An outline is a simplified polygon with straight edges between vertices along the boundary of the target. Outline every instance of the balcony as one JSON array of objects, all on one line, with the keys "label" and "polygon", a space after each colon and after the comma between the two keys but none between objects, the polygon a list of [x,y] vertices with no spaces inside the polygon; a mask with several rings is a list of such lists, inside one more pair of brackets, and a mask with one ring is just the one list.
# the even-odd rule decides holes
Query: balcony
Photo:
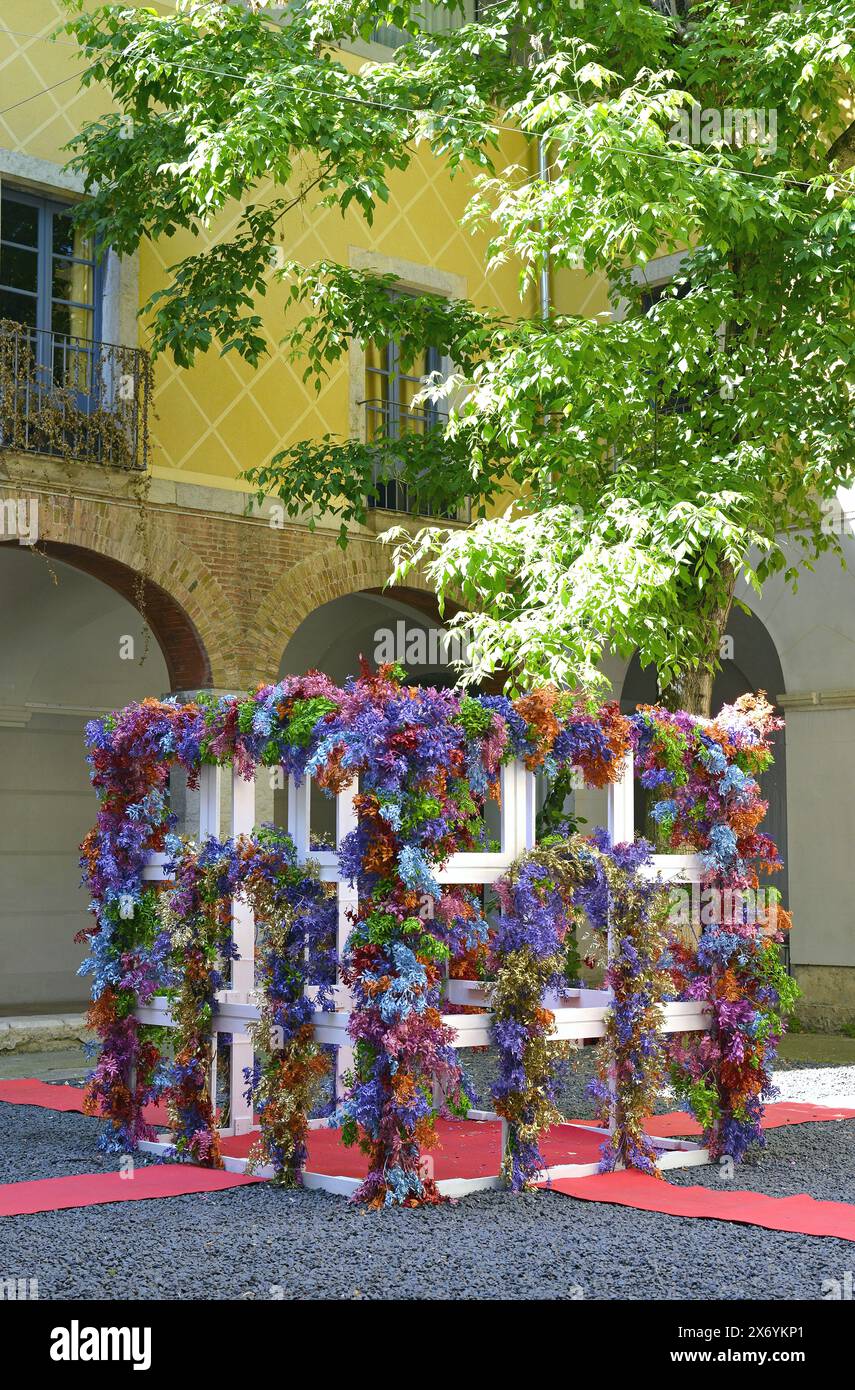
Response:
[{"label": "balcony", "polygon": [[[435,408],[407,408],[395,401],[374,399],[362,401],[366,417],[366,438],[369,442],[376,439],[395,440],[406,434],[424,435],[439,424],[441,418]],[[377,479],[375,492],[366,499],[370,509],[380,509],[440,520],[468,523],[471,519],[471,504],[469,500],[455,509],[442,509],[431,503],[411,484],[392,478]]]},{"label": "balcony", "polygon": [[149,452],[148,428],[151,392],[150,357],[143,349],[118,346],[24,326],[11,320],[0,320],[0,448],[6,451],[39,454],[128,471],[145,471]]}]

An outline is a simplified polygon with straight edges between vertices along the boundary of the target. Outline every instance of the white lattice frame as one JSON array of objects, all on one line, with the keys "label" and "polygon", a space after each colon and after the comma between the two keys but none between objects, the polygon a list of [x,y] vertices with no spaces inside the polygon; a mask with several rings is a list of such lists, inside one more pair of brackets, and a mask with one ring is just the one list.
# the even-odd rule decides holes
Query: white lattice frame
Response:
[{"label": "white lattice frame", "polygon": [[[251,1109],[245,1097],[244,1069],[252,1065],[252,1046],[245,1028],[259,1016],[254,993],[254,924],[251,909],[239,896],[233,903],[233,936],[240,958],[233,963],[232,988],[219,992],[213,1030],[232,1034],[229,1125],[223,1135],[246,1133],[254,1127]],[[456,853],[436,876],[441,884],[485,885],[496,882],[519,854],[535,845],[535,776],[518,760],[502,768],[500,852]],[[310,851],[310,781],[298,787],[289,780],[288,827],[301,861],[310,858],[319,864],[322,881],[336,884],[339,910],[338,943],[340,955],[351,928],[350,912],[357,906],[356,890],[339,875],[338,850],[346,834],[356,826],[355,784],[336,798],[336,850]],[[555,1015],[555,1036],[559,1041],[603,1038],[611,995],[606,990],[568,989],[562,996],[548,1001]],[[492,1042],[492,1019],[486,987],[475,981],[448,980],[446,987],[449,1004],[482,1006],[483,1014],[443,1014],[443,1021],[455,1032],[457,1048],[486,1046]],[[353,1063],[347,1028],[350,1004],[349,992],[340,983],[336,988],[335,1011],[315,1013],[315,1039],[336,1046],[336,1094],[341,1095],[343,1074]],[[608,828],[614,844],[634,840],[633,764],[629,753],[620,780],[608,786]],[[210,835],[219,835],[221,768],[205,765],[200,774],[200,842]],[[709,1031],[712,1019],[710,1005],[699,1001],[668,1003],[663,1008],[662,1032]],[[232,769],[231,835],[249,834],[254,828],[255,787]],[[710,1161],[707,1149],[688,1140],[656,1138],[660,1168],[692,1166]],[[698,856],[656,855],[648,872],[667,882],[697,882],[702,875]],[[503,1185],[499,1173],[484,1178],[440,1180],[437,1185],[444,1195],[453,1196]],[[357,1178],[304,1172],[305,1186],[348,1195],[360,1184]],[[141,1024],[172,1025],[167,998],[157,997],[135,1012]],[[567,1163],[546,1168],[542,1178],[583,1177],[598,1171],[598,1164]],[[142,877],[149,881],[163,880],[164,854],[152,854]],[[165,1153],[170,1146],[166,1139],[140,1145],[146,1151]],[[225,1157],[226,1169],[244,1171],[246,1159]],[[471,1111],[470,1119],[497,1120],[491,1111]],[[212,1064],[212,1094],[216,1094],[216,1044]],[[502,1123],[502,1153],[507,1131]],[[311,1121],[316,1128],[328,1121]]]}]

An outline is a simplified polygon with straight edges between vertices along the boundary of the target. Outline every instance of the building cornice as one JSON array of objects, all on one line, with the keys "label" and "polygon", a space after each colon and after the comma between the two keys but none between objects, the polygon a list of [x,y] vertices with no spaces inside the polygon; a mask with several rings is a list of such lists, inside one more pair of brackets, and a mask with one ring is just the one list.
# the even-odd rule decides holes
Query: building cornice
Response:
[{"label": "building cornice", "polygon": [[833,690],[790,692],[776,696],[776,703],[787,713],[826,710],[855,708],[855,688]]}]

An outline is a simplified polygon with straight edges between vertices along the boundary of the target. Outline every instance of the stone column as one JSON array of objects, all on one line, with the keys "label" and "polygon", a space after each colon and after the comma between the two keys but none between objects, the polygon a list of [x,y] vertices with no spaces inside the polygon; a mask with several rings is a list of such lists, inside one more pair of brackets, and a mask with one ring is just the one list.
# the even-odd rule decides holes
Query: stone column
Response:
[{"label": "stone column", "polygon": [[794,693],[777,697],[786,717],[789,895],[793,921],[791,960],[794,973],[805,994],[798,1006],[799,1017],[810,1027],[833,1032],[855,1023],[855,898],[852,887],[852,863],[855,840],[855,689]]}]

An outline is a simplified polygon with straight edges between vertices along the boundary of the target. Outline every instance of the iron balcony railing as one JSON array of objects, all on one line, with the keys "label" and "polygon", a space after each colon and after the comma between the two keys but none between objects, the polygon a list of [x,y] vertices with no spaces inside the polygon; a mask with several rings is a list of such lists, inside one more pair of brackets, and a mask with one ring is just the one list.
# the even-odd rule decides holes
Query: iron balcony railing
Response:
[{"label": "iron balcony railing", "polygon": [[0,320],[0,449],[46,455],[127,470],[145,470],[148,464],[149,446],[148,428],[151,394],[150,359],[145,351],[33,328],[8,320]]},{"label": "iron balcony railing", "polygon": [[[378,463],[374,493],[367,498],[369,508],[381,509],[444,520],[451,520],[468,523],[471,519],[471,502],[468,498],[463,504],[454,509],[441,508],[431,503],[411,484],[392,478],[379,476],[383,470]],[[442,418],[435,408],[418,409],[406,408],[396,402],[378,399],[370,399],[362,402],[366,413],[366,437],[369,442],[376,439],[394,440],[405,434],[424,434],[437,427]]]}]

